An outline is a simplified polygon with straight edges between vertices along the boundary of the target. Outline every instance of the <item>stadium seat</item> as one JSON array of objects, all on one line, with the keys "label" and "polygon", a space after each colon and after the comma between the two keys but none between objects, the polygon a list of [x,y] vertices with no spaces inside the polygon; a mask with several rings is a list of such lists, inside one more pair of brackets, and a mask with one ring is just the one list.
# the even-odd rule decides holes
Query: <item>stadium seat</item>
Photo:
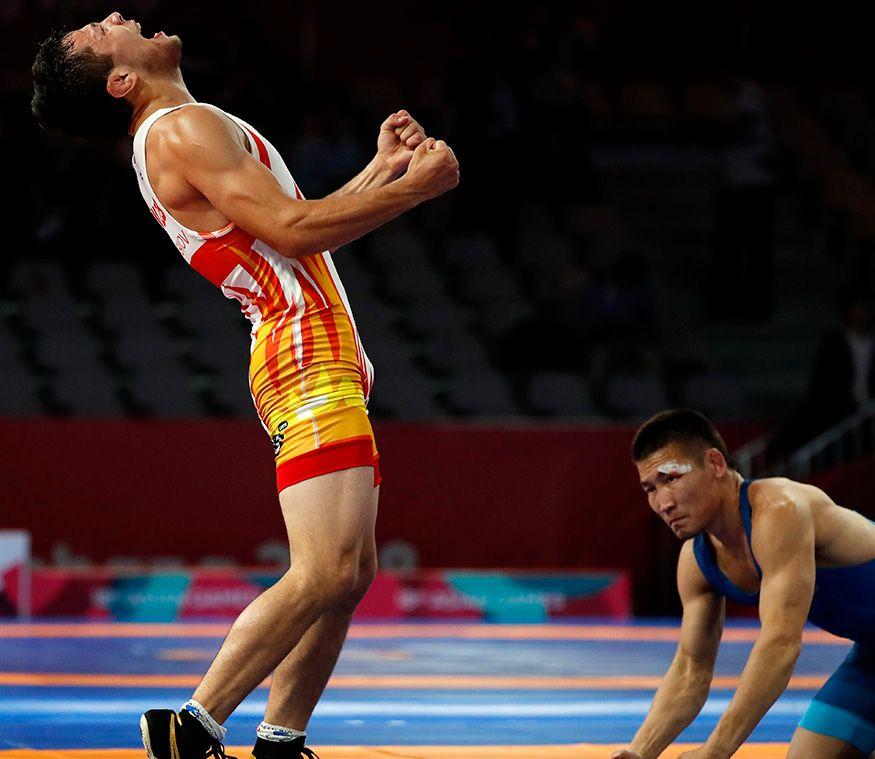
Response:
[{"label": "stadium seat", "polygon": [[80,368],[74,367],[64,367],[57,372],[53,384],[54,397],[73,414],[79,416],[119,416],[124,414],[125,410],[119,398],[119,389],[117,383],[99,364],[90,363]]},{"label": "stadium seat", "polygon": [[668,407],[668,401],[664,384],[660,378],[651,375],[627,374],[621,374],[612,378],[608,383],[607,400],[610,409],[624,416],[637,418],[649,416]]},{"label": "stadium seat", "polygon": [[463,369],[452,376],[448,383],[448,401],[451,407],[465,413],[479,416],[494,417],[512,416],[518,414],[520,410],[510,391],[509,386],[502,376],[493,370],[485,369],[474,371]]},{"label": "stadium seat", "polygon": [[529,383],[528,398],[530,405],[540,412],[559,416],[586,417],[601,416],[593,403],[589,386],[584,378],[577,374],[561,372],[547,372],[534,375]]},{"label": "stadium seat", "polygon": [[35,379],[30,371],[23,367],[15,368],[8,367],[0,369],[0,416],[24,416],[39,415],[43,413],[44,409],[37,390]]},{"label": "stadium seat", "polygon": [[131,379],[129,385],[131,395],[135,402],[151,415],[162,417],[185,417],[202,416],[204,412],[203,404],[194,392],[190,375],[180,368],[171,366],[156,366],[137,372]]}]

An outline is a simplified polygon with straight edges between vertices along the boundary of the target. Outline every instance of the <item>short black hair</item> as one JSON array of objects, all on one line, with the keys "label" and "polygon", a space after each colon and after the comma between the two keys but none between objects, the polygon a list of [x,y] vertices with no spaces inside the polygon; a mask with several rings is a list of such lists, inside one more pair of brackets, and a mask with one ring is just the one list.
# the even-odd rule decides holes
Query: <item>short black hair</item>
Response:
[{"label": "short black hair", "polygon": [[106,90],[107,78],[114,66],[112,55],[99,55],[89,49],[73,52],[72,45],[64,32],[56,30],[51,32],[40,46],[34,61],[32,71],[34,87],[31,105],[33,114],[44,129],[70,136],[90,138],[107,137],[122,137],[127,134],[133,111],[131,106],[122,98],[113,98]]},{"label": "short black hair", "polygon": [[692,409],[674,409],[661,412],[650,418],[638,429],[632,443],[632,457],[635,462],[640,462],[655,452],[668,445],[674,443],[692,447],[715,448],[723,455],[730,467],[734,468],[727,446],[714,425],[706,416]]}]

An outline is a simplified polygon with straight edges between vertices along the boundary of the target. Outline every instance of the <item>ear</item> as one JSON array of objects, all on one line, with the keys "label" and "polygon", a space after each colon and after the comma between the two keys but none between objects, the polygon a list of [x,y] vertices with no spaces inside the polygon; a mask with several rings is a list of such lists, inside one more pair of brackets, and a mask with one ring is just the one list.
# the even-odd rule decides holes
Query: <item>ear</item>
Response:
[{"label": "ear", "polygon": [[113,69],[108,78],[106,88],[108,93],[115,98],[124,98],[135,89],[138,83],[138,77],[136,73],[120,69]]},{"label": "ear", "polygon": [[728,465],[725,458],[721,452],[715,448],[709,448],[705,454],[705,465],[709,468],[716,477],[721,478],[725,476],[729,469]]}]

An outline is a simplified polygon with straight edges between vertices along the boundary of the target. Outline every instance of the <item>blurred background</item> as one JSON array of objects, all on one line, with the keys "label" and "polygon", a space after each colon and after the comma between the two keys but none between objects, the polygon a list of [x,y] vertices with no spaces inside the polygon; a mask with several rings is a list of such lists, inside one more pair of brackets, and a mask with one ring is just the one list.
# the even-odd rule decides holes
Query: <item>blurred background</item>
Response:
[{"label": "blurred background", "polygon": [[463,169],[460,188],[342,249],[334,256],[377,377],[370,405],[385,475],[378,532],[383,572],[360,614],[386,618],[437,616],[530,620],[590,614],[614,617],[674,614],[676,540],[648,511],[627,452],[637,423],[667,406],[691,406],[714,417],[748,477],[780,472],[818,483],[843,504],[875,516],[872,451],[875,116],[867,28],[834,11],[804,12],[787,2],[670,5],[621,2],[542,2],[524,9],[482,0],[415,8],[371,4],[255,1],[230,7],[204,3],[3,0],[0,81],[5,254],[0,261],[0,527],[10,528],[0,568],[0,612],[158,620],[233,614],[289,561],[273,481],[272,451],[246,391],[247,323],[234,305],[188,268],[142,203],[130,165],[130,144],[73,142],[38,131],[29,113],[30,67],[38,43],[52,27],[72,28],[116,10],[141,22],[145,35],[162,29],[183,38],[183,71],[192,94],[250,121],[279,148],[307,198],[321,197],[347,181],[372,157],[380,121],[402,107],[455,148]]}]

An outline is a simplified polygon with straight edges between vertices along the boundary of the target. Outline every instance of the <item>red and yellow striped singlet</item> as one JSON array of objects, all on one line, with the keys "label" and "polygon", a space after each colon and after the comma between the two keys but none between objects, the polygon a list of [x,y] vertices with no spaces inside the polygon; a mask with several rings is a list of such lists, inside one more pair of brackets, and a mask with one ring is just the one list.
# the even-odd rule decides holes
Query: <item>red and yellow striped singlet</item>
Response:
[{"label": "red and yellow striped singlet", "polygon": [[[182,106],[158,110],[143,122],[134,136],[133,162],[144,201],[190,266],[219,288],[226,297],[237,300],[252,325],[252,336],[249,383],[256,410],[272,441],[277,463],[277,485],[279,490],[314,476],[357,466],[373,466],[375,486],[380,481],[378,456],[366,407],[373,381],[373,368],[364,351],[345,292],[328,250],[294,259],[282,256],[265,243],[232,223],[222,229],[207,233],[187,229],[172,217],[154,193],[146,171],[146,140],[150,127],[162,116]],[[304,198],[277,150],[249,124],[219,110],[241,128],[248,139],[252,155],[267,166],[291,198]],[[200,103],[186,105],[216,108]]]}]

